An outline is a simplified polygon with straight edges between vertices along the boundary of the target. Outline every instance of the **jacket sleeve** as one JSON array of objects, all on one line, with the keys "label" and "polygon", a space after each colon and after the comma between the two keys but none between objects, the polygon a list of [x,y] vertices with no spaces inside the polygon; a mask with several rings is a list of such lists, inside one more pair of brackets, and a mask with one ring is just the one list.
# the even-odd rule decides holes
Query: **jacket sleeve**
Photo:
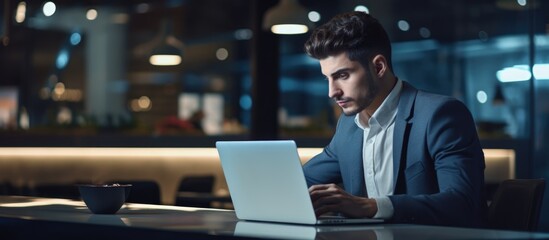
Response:
[{"label": "jacket sleeve", "polygon": [[303,169],[306,179],[308,186],[317,184],[334,183],[341,183],[341,174],[337,155],[336,150],[336,142],[338,137],[339,131],[338,131],[341,125],[342,118],[340,116],[336,129],[336,134],[332,138],[329,144],[325,147],[321,153],[311,158],[308,162],[304,164]]},{"label": "jacket sleeve", "polygon": [[[394,213],[392,221],[402,223],[410,223],[477,227],[482,225],[486,203],[484,199],[484,157],[472,116],[464,104],[457,100],[453,99],[445,102],[435,107],[428,106],[435,110],[425,124],[426,130],[423,141],[426,147],[424,159],[409,164],[404,171],[404,178],[406,185],[406,194],[389,196],[394,208]],[[408,156],[422,150],[415,149],[408,149]],[[425,186],[434,185],[433,186],[425,190]]]}]

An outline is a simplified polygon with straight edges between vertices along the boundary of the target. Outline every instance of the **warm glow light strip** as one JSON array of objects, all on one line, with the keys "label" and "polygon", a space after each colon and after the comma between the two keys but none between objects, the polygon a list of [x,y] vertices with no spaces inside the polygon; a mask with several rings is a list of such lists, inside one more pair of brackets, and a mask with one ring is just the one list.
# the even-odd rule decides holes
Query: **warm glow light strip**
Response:
[{"label": "warm glow light strip", "polygon": [[[199,157],[218,158],[218,151],[214,148],[128,148],[98,148],[90,147],[91,148],[68,147],[0,147],[0,156],[42,156],[55,157],[84,156],[89,157],[98,156],[125,157],[129,156],[134,157],[190,157]],[[510,149],[483,149],[485,155],[487,159],[496,158],[506,158],[511,159],[514,166],[515,151]],[[307,160],[317,154],[322,152],[323,148],[298,148],[298,153],[302,158]]]},{"label": "warm glow light strip", "polygon": [[[0,156],[32,156],[55,157],[62,157],[83,156],[90,157],[99,156],[122,157],[176,157],[197,157],[218,158],[218,151],[214,148],[101,148],[57,147],[2,147],[0,150]],[[299,154],[302,158],[307,160],[317,154],[322,152],[322,148],[299,148],[298,150]]]},{"label": "warm glow light strip", "polygon": [[508,178],[514,179],[515,177],[515,163],[516,155],[515,150],[511,149],[483,149],[483,151],[485,156],[485,160],[487,167],[493,160],[494,164],[495,162],[504,160],[504,159],[508,161],[509,174]]},{"label": "warm glow light strip", "polygon": [[485,156],[494,157],[506,157],[508,158],[513,157],[513,159],[515,155],[515,151],[510,149],[483,149]]},{"label": "warm glow light strip", "polygon": [[61,147],[7,147],[3,148],[0,148],[0,156],[78,156],[85,156],[89,157],[98,156],[135,156],[137,157],[141,156],[146,157],[155,156],[160,157],[167,156],[165,157],[182,156],[196,156],[217,157],[218,155],[215,148],[99,148]]}]

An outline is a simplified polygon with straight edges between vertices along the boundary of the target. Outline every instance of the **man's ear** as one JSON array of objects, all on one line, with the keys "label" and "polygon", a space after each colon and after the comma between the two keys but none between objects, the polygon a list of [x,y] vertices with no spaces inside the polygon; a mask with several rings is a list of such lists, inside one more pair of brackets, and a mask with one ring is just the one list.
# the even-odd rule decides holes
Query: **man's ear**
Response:
[{"label": "man's ear", "polygon": [[386,58],[382,55],[378,54],[373,58],[372,62],[375,69],[376,76],[380,78],[383,77],[388,70],[388,66]]}]

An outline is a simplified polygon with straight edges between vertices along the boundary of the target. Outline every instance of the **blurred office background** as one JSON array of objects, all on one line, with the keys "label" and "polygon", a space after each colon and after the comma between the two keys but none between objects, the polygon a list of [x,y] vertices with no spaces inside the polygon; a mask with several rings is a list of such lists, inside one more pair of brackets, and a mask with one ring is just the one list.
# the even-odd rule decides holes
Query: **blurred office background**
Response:
[{"label": "blurred office background", "polygon": [[[516,178],[549,177],[549,91],[549,1],[537,0],[420,1],[400,0],[381,1],[365,0],[154,0],[70,0],[36,1],[2,0],[0,10],[0,146],[212,147],[217,139],[295,139],[300,147],[323,147],[333,132],[340,109],[327,98],[327,86],[318,64],[303,53],[303,44],[314,27],[322,24],[338,13],[355,10],[368,12],[379,19],[388,31],[394,47],[393,58],[396,75],[423,90],[453,96],[463,101],[473,113],[484,148],[514,149],[516,156]],[[300,34],[274,34],[266,25],[270,9],[280,3],[283,10],[280,17],[303,22],[310,30]],[[155,62],[154,54],[174,54],[172,62]],[[542,213],[541,230],[549,230],[549,220]],[[544,212],[549,212],[549,201],[544,202]]]}]

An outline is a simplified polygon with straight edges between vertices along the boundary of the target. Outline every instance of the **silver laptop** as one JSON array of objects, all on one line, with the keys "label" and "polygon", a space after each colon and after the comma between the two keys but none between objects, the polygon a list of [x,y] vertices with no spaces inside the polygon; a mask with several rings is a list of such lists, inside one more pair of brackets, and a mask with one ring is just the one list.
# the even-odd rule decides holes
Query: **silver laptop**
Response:
[{"label": "silver laptop", "polygon": [[313,225],[318,224],[370,223],[376,223],[383,222],[383,220],[366,218],[354,219],[336,216],[316,217],[314,211],[295,142],[290,140],[279,140],[275,141],[218,141],[216,145],[220,158],[222,167],[233,203],[237,218],[244,220],[249,220],[290,223],[307,224]]}]

